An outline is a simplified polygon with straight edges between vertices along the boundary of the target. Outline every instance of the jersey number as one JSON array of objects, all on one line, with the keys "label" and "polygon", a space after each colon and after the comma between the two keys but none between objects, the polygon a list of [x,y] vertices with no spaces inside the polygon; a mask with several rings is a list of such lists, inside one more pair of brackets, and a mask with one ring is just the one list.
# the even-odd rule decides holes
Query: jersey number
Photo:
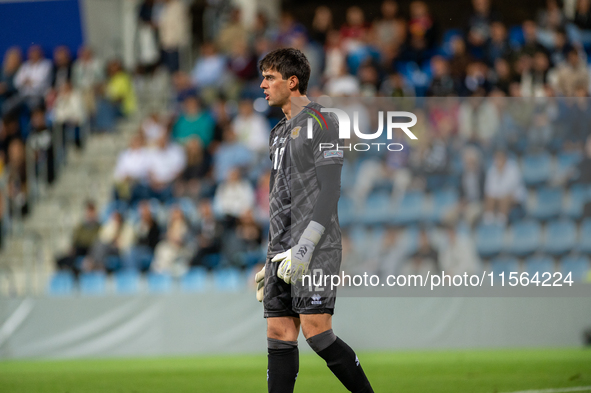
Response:
[{"label": "jersey number", "polygon": [[273,169],[276,170],[280,168],[283,155],[285,148],[286,147],[281,147],[283,148],[276,148],[274,154],[273,165]]}]

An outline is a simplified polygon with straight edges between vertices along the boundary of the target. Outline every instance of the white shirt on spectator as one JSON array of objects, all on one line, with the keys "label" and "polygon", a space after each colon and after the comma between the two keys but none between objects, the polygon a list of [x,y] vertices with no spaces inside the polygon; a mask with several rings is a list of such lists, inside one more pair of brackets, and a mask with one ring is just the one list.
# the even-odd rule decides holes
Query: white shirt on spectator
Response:
[{"label": "white shirt on spectator", "polygon": [[187,16],[188,12],[182,1],[178,0],[170,0],[164,4],[158,24],[160,41],[164,50],[175,50],[188,43],[189,32]]},{"label": "white shirt on spectator", "polygon": [[525,189],[520,171],[516,162],[512,160],[507,159],[500,172],[497,166],[493,164],[489,169],[486,176],[485,185],[485,193],[487,197],[495,198],[497,199],[504,198],[511,195],[515,201],[523,201],[525,197]]},{"label": "white shirt on spectator", "polygon": [[77,125],[82,125],[86,118],[84,103],[81,94],[77,91],[73,90],[68,93],[64,94],[61,93],[57,96],[54,108],[54,118],[57,123],[73,123]]},{"label": "white shirt on spectator", "polygon": [[166,128],[160,123],[150,117],[142,122],[141,127],[144,136],[148,145],[151,145],[155,143],[165,134]]},{"label": "white shirt on spectator", "polygon": [[182,172],[186,165],[186,158],[184,149],[179,145],[175,143],[169,143],[168,146],[163,149],[157,147],[150,149],[148,156],[148,171],[154,181],[161,183],[170,183],[175,180],[178,175]]},{"label": "white shirt on spectator", "polygon": [[239,217],[254,206],[255,196],[254,191],[250,183],[244,179],[237,182],[223,182],[217,187],[213,202],[214,209],[218,214]]},{"label": "white shirt on spectator", "polygon": [[35,63],[28,61],[22,64],[15,76],[15,85],[19,91],[24,96],[31,96],[35,97],[44,96],[49,88],[52,65],[48,59],[43,59]]},{"label": "white shirt on spectator", "polygon": [[270,127],[266,118],[256,113],[253,113],[247,117],[239,115],[233,120],[232,126],[238,137],[239,141],[251,150],[257,152],[266,151],[268,148],[268,143],[270,131]]},{"label": "white shirt on spectator", "polygon": [[121,181],[129,178],[133,180],[139,181],[147,179],[148,176],[150,153],[148,149],[141,147],[142,148],[132,149],[128,148],[119,154],[115,170],[114,177],[116,181]]}]

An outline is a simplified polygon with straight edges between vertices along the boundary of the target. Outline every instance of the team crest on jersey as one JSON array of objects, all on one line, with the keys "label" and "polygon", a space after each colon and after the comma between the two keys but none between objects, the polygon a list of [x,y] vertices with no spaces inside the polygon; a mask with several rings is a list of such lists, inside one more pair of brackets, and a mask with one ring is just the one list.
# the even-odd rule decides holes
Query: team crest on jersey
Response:
[{"label": "team crest on jersey", "polygon": [[293,139],[297,138],[300,134],[301,126],[299,126],[292,129],[291,134],[291,138]]}]

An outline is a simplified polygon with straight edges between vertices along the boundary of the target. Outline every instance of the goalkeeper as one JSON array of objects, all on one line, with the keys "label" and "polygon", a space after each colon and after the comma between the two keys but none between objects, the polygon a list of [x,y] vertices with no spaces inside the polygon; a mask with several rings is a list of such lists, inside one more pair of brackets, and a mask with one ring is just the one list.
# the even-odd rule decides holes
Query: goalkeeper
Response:
[{"label": "goalkeeper", "polygon": [[[321,110],[321,106],[310,101],[305,95],[310,74],[310,67],[307,59],[299,50],[287,48],[273,51],[262,59],[259,66],[264,78],[261,85],[269,105],[280,107],[286,116],[272,129],[269,143],[272,166],[270,185],[270,220],[269,243],[265,268],[256,275],[258,300],[264,302],[264,315],[267,319],[268,361],[267,379],[269,393],[293,392],[299,368],[298,339],[300,326],[309,346],[326,361],[328,367],[349,391],[363,393],[373,391],[354,351],[332,332],[332,322],[336,292],[327,287],[302,286],[302,274],[338,274],[342,255],[341,236],[337,213],[343,152],[336,147],[344,144],[339,138],[336,118]],[[308,139],[308,119],[312,119],[313,137]],[[320,149],[321,144],[328,149]]]}]

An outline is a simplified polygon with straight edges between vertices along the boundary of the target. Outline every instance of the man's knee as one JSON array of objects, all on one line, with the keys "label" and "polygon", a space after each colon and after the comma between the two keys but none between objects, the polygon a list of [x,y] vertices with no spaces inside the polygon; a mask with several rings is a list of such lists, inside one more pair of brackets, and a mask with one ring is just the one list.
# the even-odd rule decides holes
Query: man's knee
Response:
[{"label": "man's knee", "polygon": [[305,338],[308,339],[319,334],[332,329],[331,316],[327,314],[315,314],[313,315],[302,315],[301,318],[302,330]]},{"label": "man's knee", "polygon": [[296,341],[299,333],[299,323],[292,318],[268,318],[267,323],[267,337],[272,339],[286,341]]}]

